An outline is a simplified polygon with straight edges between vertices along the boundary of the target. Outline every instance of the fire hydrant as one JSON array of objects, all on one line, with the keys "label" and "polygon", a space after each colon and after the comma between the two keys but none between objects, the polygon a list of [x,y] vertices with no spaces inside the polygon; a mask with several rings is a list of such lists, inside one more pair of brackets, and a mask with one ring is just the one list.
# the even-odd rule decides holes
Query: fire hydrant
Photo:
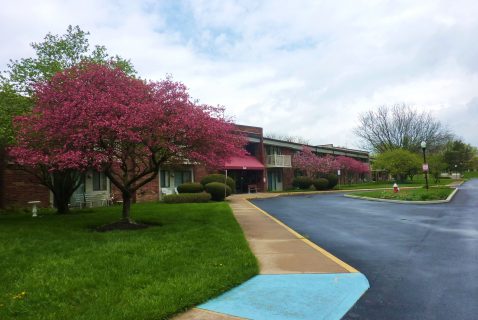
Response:
[{"label": "fire hydrant", "polygon": [[394,193],[398,193],[400,190],[397,184],[398,183],[394,183],[393,187],[393,191]]}]

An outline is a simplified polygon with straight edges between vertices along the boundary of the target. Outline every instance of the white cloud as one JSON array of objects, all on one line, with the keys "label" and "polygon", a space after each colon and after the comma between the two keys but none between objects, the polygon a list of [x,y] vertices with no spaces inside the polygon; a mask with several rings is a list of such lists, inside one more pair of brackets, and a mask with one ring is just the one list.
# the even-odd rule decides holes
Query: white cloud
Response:
[{"label": "white cloud", "polygon": [[[471,0],[449,1],[311,1],[172,1],[84,1],[17,1],[4,4],[0,13],[0,39],[2,46],[0,53],[0,68],[4,69],[10,58],[18,59],[33,54],[28,43],[41,40],[47,32],[63,33],[68,24],[78,25],[91,32],[91,44],[105,44],[110,52],[131,59],[142,77],[158,79],[169,73],[190,87],[191,93],[205,103],[226,105],[229,114],[234,115],[237,122],[264,127],[265,131],[302,136],[315,143],[331,143],[352,147],[358,145],[352,131],[359,113],[379,105],[405,102],[433,112],[466,140],[477,144],[473,118],[477,96],[478,46],[475,40],[478,29],[478,4]],[[459,123],[447,121],[454,109],[462,115]]]}]

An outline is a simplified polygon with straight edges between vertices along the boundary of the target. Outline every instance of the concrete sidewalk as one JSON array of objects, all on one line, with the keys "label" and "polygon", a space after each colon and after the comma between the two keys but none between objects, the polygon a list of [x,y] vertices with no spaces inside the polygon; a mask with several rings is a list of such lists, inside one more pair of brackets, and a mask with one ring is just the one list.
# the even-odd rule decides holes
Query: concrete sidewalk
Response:
[{"label": "concrete sidewalk", "polygon": [[218,297],[174,318],[178,320],[274,319],[340,319],[369,287],[367,279],[355,269],[302,236],[248,201],[247,198],[266,198],[278,196],[278,194],[258,193],[259,194],[233,195],[228,199],[235,217],[242,228],[252,250],[258,260],[260,267],[260,274],[243,284]]}]

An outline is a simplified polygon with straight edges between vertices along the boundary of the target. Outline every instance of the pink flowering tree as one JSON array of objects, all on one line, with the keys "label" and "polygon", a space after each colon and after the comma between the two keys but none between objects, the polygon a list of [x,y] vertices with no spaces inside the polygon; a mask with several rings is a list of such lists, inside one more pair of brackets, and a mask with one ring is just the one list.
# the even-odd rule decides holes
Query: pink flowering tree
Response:
[{"label": "pink flowering tree", "polygon": [[344,175],[351,176],[356,175],[360,175],[365,174],[370,172],[370,168],[368,164],[357,160],[350,157],[342,156],[338,156],[336,159],[339,164],[340,170],[344,171]]},{"label": "pink flowering tree", "polygon": [[318,173],[323,175],[335,172],[337,170],[340,168],[340,165],[334,157],[330,155],[325,155],[327,156],[320,157],[318,158],[317,165],[317,171]]},{"label": "pink flowering tree", "polygon": [[310,147],[303,146],[303,151],[296,153],[293,157],[293,167],[300,170],[307,176],[311,178],[315,177],[319,174],[327,174],[337,170],[340,166],[333,156],[329,155],[320,157],[313,153]]},{"label": "pink flowering tree", "polygon": [[304,145],[301,151],[293,155],[292,164],[294,168],[299,170],[308,177],[313,178],[317,172],[318,163],[318,159],[317,155],[312,152],[312,149]]},{"label": "pink flowering tree", "polygon": [[131,223],[130,208],[133,196],[138,189],[156,178],[160,167],[166,164],[201,163],[211,167],[217,166],[233,155],[243,155],[244,138],[235,133],[233,123],[225,117],[223,108],[198,104],[191,99],[185,86],[168,78],[159,82],[148,82],[128,76],[121,70],[90,63],[85,63],[60,72],[50,80],[36,87],[36,103],[33,114],[16,118],[19,139],[17,146],[10,150],[10,154],[19,164],[37,169],[44,168],[50,173],[79,172],[92,168],[104,172],[113,184],[121,191],[123,200],[122,219]]}]

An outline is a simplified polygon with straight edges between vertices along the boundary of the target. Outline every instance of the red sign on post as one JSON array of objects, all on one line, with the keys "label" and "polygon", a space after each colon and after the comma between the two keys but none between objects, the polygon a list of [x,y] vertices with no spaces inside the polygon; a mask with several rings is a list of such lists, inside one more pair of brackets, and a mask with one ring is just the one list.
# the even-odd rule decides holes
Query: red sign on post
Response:
[{"label": "red sign on post", "polygon": [[424,172],[428,172],[429,169],[428,164],[424,164],[423,163],[422,168]]}]

